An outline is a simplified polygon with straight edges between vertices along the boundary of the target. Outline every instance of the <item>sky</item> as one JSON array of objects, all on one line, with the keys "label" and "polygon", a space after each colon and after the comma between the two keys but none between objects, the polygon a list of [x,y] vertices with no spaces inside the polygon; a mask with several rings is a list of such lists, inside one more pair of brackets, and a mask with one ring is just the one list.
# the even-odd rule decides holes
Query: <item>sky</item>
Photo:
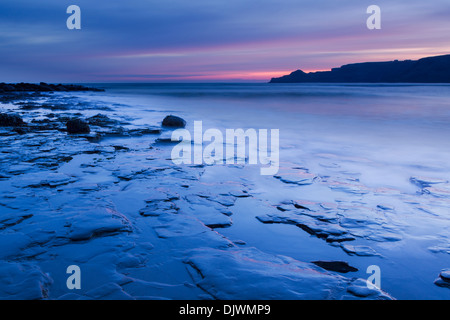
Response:
[{"label": "sky", "polygon": [[[306,71],[328,70],[349,63],[359,62],[413,59],[450,53],[450,0],[314,0],[90,0],[0,0],[0,82],[175,82],[263,82],[299,69]],[[81,9],[81,30],[68,30],[66,8],[71,5],[78,5]],[[366,13],[368,5],[378,5],[381,9],[381,30],[369,30],[365,23],[370,15]]]}]

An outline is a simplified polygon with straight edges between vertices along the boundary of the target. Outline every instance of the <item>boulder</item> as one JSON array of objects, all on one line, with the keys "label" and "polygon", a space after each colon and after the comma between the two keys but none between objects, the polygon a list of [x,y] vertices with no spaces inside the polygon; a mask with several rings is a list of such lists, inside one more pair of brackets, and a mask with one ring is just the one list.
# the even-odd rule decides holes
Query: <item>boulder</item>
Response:
[{"label": "boulder", "polygon": [[16,127],[21,126],[25,124],[20,116],[13,114],[0,113],[0,126],[5,126]]},{"label": "boulder", "polygon": [[72,134],[83,133],[90,133],[90,128],[88,124],[84,121],[80,119],[72,119],[66,122],[67,129],[67,132]]},{"label": "boulder", "polygon": [[162,126],[168,127],[183,128],[185,127],[186,123],[187,122],[183,119],[179,117],[171,115],[167,116],[166,116],[162,122]]},{"label": "boulder", "polygon": [[440,274],[438,278],[434,282],[437,286],[450,288],[450,269],[443,269]]}]

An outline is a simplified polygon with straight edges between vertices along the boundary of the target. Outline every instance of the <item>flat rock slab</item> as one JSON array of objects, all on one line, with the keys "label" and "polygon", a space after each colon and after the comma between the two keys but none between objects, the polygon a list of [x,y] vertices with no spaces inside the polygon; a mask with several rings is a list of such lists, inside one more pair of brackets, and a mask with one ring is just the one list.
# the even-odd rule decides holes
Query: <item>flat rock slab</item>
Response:
[{"label": "flat rock slab", "polygon": [[92,210],[80,213],[77,217],[76,215],[71,225],[70,231],[68,237],[73,241],[89,240],[94,237],[96,237],[116,234],[122,232],[132,232],[132,226],[130,221],[124,216],[112,209],[108,208],[97,208]]},{"label": "flat rock slab", "polygon": [[283,182],[287,184],[306,185],[311,185],[317,177],[316,175],[310,173],[299,171],[300,172],[281,174],[275,175],[274,178],[278,179]]},{"label": "flat rock slab", "polygon": [[341,244],[341,246],[345,252],[346,252],[351,255],[362,256],[377,256],[379,255],[375,250],[368,246],[356,246],[345,244]]},{"label": "flat rock slab", "polygon": [[62,173],[58,173],[48,172],[42,171],[44,172],[31,173],[25,174],[20,177],[20,179],[17,179],[12,182],[13,186],[20,188],[30,187],[31,188],[48,187],[52,188],[68,184],[72,182],[76,181],[76,179],[67,175]]},{"label": "flat rock slab", "polygon": [[48,275],[43,273],[37,266],[31,264],[0,261],[0,287],[0,299],[21,300],[31,300],[44,299],[48,297],[48,288],[51,284],[52,280]]},{"label": "flat rock slab", "polygon": [[[222,250],[207,248],[201,248],[192,251],[192,255],[186,260],[190,271],[197,285],[216,299],[231,300],[235,299],[239,300],[252,299],[264,300],[341,299],[345,299],[349,292],[354,298],[360,297],[354,294],[355,290],[347,289],[352,284],[350,280],[342,276],[325,271],[313,264],[298,261],[288,257],[271,255],[260,251],[255,248]],[[377,289],[370,293],[370,299],[389,297]]]},{"label": "flat rock slab", "polygon": [[168,215],[160,218],[160,225],[153,227],[158,237],[162,239],[172,239],[176,238],[185,239],[186,237],[190,237],[190,245],[194,245],[198,242],[203,242],[207,241],[213,247],[228,247],[234,245],[227,239],[207,226],[197,218],[180,213],[176,215]]}]

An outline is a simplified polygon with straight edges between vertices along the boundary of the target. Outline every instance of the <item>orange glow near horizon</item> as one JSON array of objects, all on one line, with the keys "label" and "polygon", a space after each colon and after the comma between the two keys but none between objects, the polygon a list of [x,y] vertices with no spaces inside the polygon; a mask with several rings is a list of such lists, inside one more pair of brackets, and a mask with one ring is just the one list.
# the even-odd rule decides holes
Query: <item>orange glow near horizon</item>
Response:
[{"label": "orange glow near horizon", "polygon": [[[172,82],[185,81],[212,81],[216,82],[225,81],[249,81],[268,82],[270,79],[285,76],[296,70],[287,70],[277,71],[271,70],[273,71],[238,71],[220,72],[208,74],[199,74],[173,75],[166,75],[147,77],[145,75],[139,76],[133,76],[121,77],[118,74],[117,80],[124,81],[129,81],[144,82],[148,81],[152,82],[159,81],[168,81]],[[304,73],[324,71],[328,71],[331,69],[325,70],[306,70],[305,68]],[[102,80],[110,80],[114,78],[110,78],[108,79],[99,79]]]},{"label": "orange glow near horizon", "polygon": [[187,76],[183,79],[190,80],[236,80],[240,79],[245,80],[269,80],[275,77],[280,77],[284,75],[288,74],[292,71],[285,70],[281,71],[236,71],[224,72],[216,73],[208,75],[197,75]]},{"label": "orange glow near horizon", "polygon": [[[225,71],[210,73],[193,74],[179,75],[180,74],[174,75],[169,74],[165,75],[148,77],[144,75],[128,76],[122,77],[118,75],[116,80],[127,81],[135,81],[139,82],[148,81],[154,82],[155,81],[169,81],[173,82],[182,81],[237,81],[241,80],[244,81],[268,81],[272,78],[279,77],[293,72],[289,70],[279,70],[277,71]],[[113,77],[106,80],[114,79]]]}]

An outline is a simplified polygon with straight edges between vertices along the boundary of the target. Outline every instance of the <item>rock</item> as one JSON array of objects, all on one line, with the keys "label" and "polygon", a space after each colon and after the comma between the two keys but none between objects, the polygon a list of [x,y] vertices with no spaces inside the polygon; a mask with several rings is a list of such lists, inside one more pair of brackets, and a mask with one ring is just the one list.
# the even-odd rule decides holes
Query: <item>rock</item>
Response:
[{"label": "rock", "polygon": [[301,201],[295,200],[293,201],[292,202],[293,206],[298,209],[306,210],[311,211],[311,209],[310,209],[304,205]]},{"label": "rock", "polygon": [[313,174],[299,171],[299,172],[284,174],[275,175],[274,178],[278,179],[283,182],[287,184],[308,185],[312,184],[317,177]]},{"label": "rock", "polygon": [[88,123],[91,125],[104,127],[105,126],[113,126],[119,124],[119,121],[111,119],[107,116],[103,114],[97,114],[97,115],[87,118]]},{"label": "rock", "polygon": [[354,246],[346,244],[341,244],[342,249],[350,255],[365,256],[375,256],[379,255],[375,250],[370,247],[366,246]]},{"label": "rock", "polygon": [[382,290],[373,289],[369,292],[362,292],[361,288],[349,288],[348,285],[355,287],[357,284],[340,275],[332,274],[312,264],[295,260],[289,257],[267,254],[255,248],[235,247],[233,249],[223,250],[208,248],[195,249],[185,261],[189,271],[196,285],[216,299],[229,299],[246,300],[250,299],[267,300],[298,300],[343,299],[349,292],[356,298],[363,296],[368,299],[390,299]]},{"label": "rock", "polygon": [[226,248],[234,246],[234,244],[225,237],[208,227],[197,218],[183,214],[178,214],[174,215],[167,215],[159,218],[162,224],[154,227],[153,228],[158,238],[163,239],[173,239],[180,238],[184,241],[189,238],[190,244],[193,247],[195,243],[199,246],[203,246],[207,240],[209,247]]},{"label": "rock", "polygon": [[441,271],[440,276],[442,279],[448,282],[450,282],[450,269],[445,269]]},{"label": "rock", "polygon": [[90,133],[90,128],[88,124],[84,121],[80,119],[70,119],[66,124],[68,133],[74,134],[81,133]]},{"label": "rock", "polygon": [[111,282],[89,291],[85,294],[89,297],[95,300],[133,300],[133,298],[122,289],[122,287],[115,283]]},{"label": "rock", "polygon": [[436,283],[434,284],[440,287],[449,288],[450,288],[450,282],[445,281],[441,278],[437,278],[439,279],[436,279],[434,283]]},{"label": "rock", "polygon": [[0,299],[21,300],[31,300],[44,299],[48,297],[49,288],[53,280],[37,266],[27,263],[20,263],[0,261],[0,273],[2,276],[0,280]]},{"label": "rock", "polygon": [[443,185],[439,187],[426,187],[422,189],[423,194],[428,194],[434,197],[439,198],[450,198],[450,186],[447,185]]},{"label": "rock", "polygon": [[101,140],[102,136],[102,135],[96,132],[96,133],[85,134],[83,137],[85,139],[90,142],[99,142]]},{"label": "rock", "polygon": [[0,230],[15,226],[19,224],[25,220],[30,218],[34,215],[31,213],[26,213],[24,212],[20,214],[15,213],[13,214],[4,214],[4,212],[0,218]]},{"label": "rock", "polygon": [[132,232],[132,224],[124,215],[110,208],[94,208],[75,217],[74,221],[72,222],[68,238],[73,241],[79,241],[88,240],[95,238],[109,236],[121,233],[128,233]]},{"label": "rock", "polygon": [[207,226],[211,228],[224,228],[232,226],[232,221],[230,217],[221,212],[217,209],[209,206],[196,205],[192,205],[187,208],[184,208],[184,212],[189,213],[199,219],[203,223]]},{"label": "rock", "polygon": [[248,193],[248,191],[246,190],[231,190],[228,194],[235,197],[240,198],[244,198],[252,196]]},{"label": "rock", "polygon": [[393,242],[400,241],[403,239],[402,236],[392,233],[379,231],[378,233],[372,234],[367,236],[366,238],[373,241],[382,242]]},{"label": "rock", "polygon": [[363,185],[356,182],[350,183],[352,182],[338,181],[330,181],[328,184],[330,189],[353,195],[364,195],[369,193],[370,191],[367,187]]},{"label": "rock", "polygon": [[233,206],[236,200],[235,198],[227,195],[220,195],[216,196],[208,197],[208,200],[215,202],[227,207]]},{"label": "rock", "polygon": [[169,189],[157,188],[159,189],[153,190],[152,191],[151,196],[144,201],[148,203],[163,201],[171,201],[180,199],[180,197],[178,193]]},{"label": "rock", "polygon": [[143,217],[150,216],[159,216],[163,214],[177,214],[177,213],[179,209],[173,202],[169,201],[155,201],[148,205],[144,208],[139,211],[140,215],[145,216]]},{"label": "rock", "polygon": [[119,145],[114,145],[112,146],[115,150],[116,151],[128,151],[131,150],[127,147]]},{"label": "rock", "polygon": [[348,234],[347,230],[343,228],[336,224],[327,223],[313,218],[305,215],[286,212],[283,212],[283,214],[265,214],[257,216],[256,217],[260,222],[265,223],[273,223],[290,224],[295,225],[308,233],[317,237],[325,239],[330,242],[337,242],[350,241],[355,239]]},{"label": "rock", "polygon": [[351,266],[346,262],[344,261],[312,261],[312,263],[324,269],[329,271],[333,271],[343,273],[354,272],[358,271],[358,269]]},{"label": "rock", "polygon": [[366,280],[362,279],[355,279],[347,288],[347,292],[348,292],[357,297],[364,298],[372,297],[375,299],[391,299],[390,297],[386,295],[377,288],[374,286],[370,288],[368,287],[367,282]]},{"label": "rock", "polygon": [[11,131],[17,132],[15,133],[22,135],[30,132],[28,128],[16,127]]},{"label": "rock", "polygon": [[377,204],[377,209],[380,209],[384,211],[394,211],[395,208],[392,206],[383,204],[379,204],[378,206]]},{"label": "rock", "polygon": [[276,207],[276,209],[282,212],[288,211],[290,209],[288,209],[284,206],[282,205],[280,205]]},{"label": "rock", "polygon": [[126,135],[131,136],[153,135],[156,135],[161,133],[161,129],[160,128],[152,127],[146,127],[148,128],[143,128],[126,130],[125,133]]},{"label": "rock", "polygon": [[0,87],[3,92],[7,92],[14,91],[14,86],[9,84],[2,83],[1,82]]},{"label": "rock", "polygon": [[21,232],[16,232],[14,233],[0,233],[0,259],[4,260],[9,259],[13,259],[23,254],[23,251],[30,247],[34,241],[30,237],[25,234]]},{"label": "rock", "polygon": [[254,248],[243,250],[215,250],[208,248],[195,249],[193,254],[186,262],[193,269],[188,269],[197,285],[216,299],[289,299],[325,299],[330,296],[338,297],[342,295],[345,282],[343,278],[333,276],[326,273],[322,273],[312,265],[307,264],[288,258],[269,255]]},{"label": "rock", "polygon": [[0,113],[0,126],[6,126],[15,127],[22,126],[25,124],[20,116],[13,114]]},{"label": "rock", "polygon": [[450,244],[446,243],[443,244],[434,246],[427,248],[431,251],[435,253],[443,253],[450,254]]},{"label": "rock", "polygon": [[450,269],[443,269],[440,274],[438,278],[434,282],[437,286],[450,288]]},{"label": "rock", "polygon": [[422,188],[429,187],[436,184],[443,184],[448,183],[448,181],[444,179],[434,178],[424,177],[414,176],[410,178],[410,182]]},{"label": "rock", "polygon": [[62,91],[104,91],[103,89],[84,87],[86,86],[76,85],[49,84],[42,82],[38,84],[26,83],[20,82],[22,83],[12,84],[0,83],[0,91],[6,92],[25,91],[43,92]]},{"label": "rock", "polygon": [[162,122],[162,126],[168,127],[183,128],[185,127],[186,123],[187,122],[183,119],[179,117],[171,115],[167,116],[166,116]]},{"label": "rock", "polygon": [[332,243],[336,242],[339,243],[347,241],[352,241],[356,239],[354,236],[347,234],[343,235],[338,235],[340,236],[331,235],[326,238],[326,242]]},{"label": "rock", "polygon": [[41,172],[28,173],[21,176],[21,179],[12,182],[12,186],[19,188],[27,188],[25,187],[37,188],[48,187],[53,188],[61,186],[66,185],[77,180],[72,177],[62,173],[59,173],[43,171]]}]

